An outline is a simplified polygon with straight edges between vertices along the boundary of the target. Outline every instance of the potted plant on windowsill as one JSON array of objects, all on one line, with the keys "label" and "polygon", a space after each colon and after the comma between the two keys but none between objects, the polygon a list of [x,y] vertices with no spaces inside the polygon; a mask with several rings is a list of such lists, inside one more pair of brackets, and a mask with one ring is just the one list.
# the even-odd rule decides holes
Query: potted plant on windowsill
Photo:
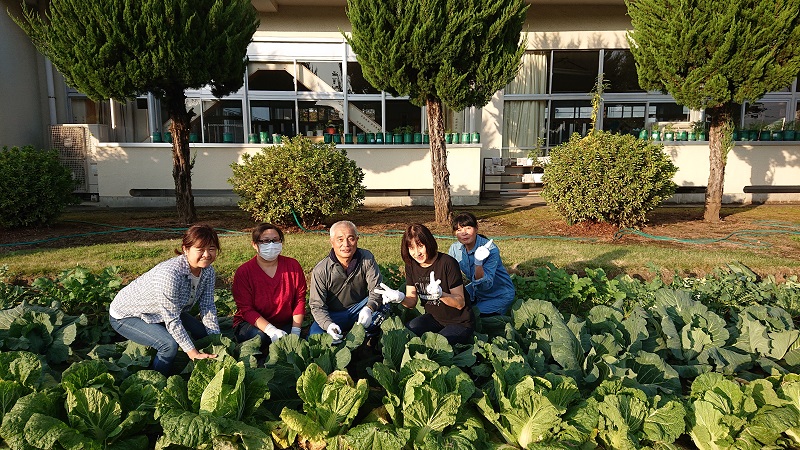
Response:
[{"label": "potted plant on windowsill", "polygon": [[787,141],[793,141],[797,139],[798,135],[798,129],[800,129],[800,123],[796,121],[790,121],[785,123],[784,128],[784,139]]},{"label": "potted plant on windowsill", "polygon": [[[394,143],[413,144],[413,129],[410,125],[406,125],[395,128],[394,133],[395,137],[394,138]],[[402,141],[398,142],[398,134],[401,138]]]},{"label": "potted plant on windowsill", "polygon": [[768,129],[770,132],[770,136],[771,140],[776,141],[780,141],[784,140],[783,121],[778,121],[768,125]]},{"label": "potted plant on windowsill", "polygon": [[663,131],[664,141],[673,141],[675,140],[675,136],[673,124],[670,123],[665,126]]}]

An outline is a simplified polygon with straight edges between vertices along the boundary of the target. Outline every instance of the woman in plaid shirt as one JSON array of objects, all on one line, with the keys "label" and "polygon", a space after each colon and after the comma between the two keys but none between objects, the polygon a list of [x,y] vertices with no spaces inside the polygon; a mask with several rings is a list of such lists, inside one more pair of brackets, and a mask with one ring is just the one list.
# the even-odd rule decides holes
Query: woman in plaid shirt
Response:
[{"label": "woman in plaid shirt", "polygon": [[[157,265],[125,287],[116,295],[109,308],[110,322],[115,331],[127,339],[156,349],[157,353],[151,368],[168,375],[179,346],[192,360],[217,357],[216,355],[204,353],[195,348],[192,338],[197,339],[220,332],[214,300],[214,287],[216,276],[212,265],[220,248],[219,239],[214,229],[207,225],[194,225],[185,232],[182,242],[182,251],[175,250],[177,256]],[[200,320],[188,313],[199,300]]]}]

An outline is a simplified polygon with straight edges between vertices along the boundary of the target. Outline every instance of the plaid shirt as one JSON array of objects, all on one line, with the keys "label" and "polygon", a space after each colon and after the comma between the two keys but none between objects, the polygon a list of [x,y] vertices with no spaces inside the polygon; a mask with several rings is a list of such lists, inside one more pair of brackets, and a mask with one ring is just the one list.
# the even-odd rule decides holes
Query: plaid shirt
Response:
[{"label": "plaid shirt", "polygon": [[199,299],[201,320],[209,334],[220,334],[214,298],[215,270],[210,266],[202,270],[195,298],[190,298],[192,290],[189,265],[185,255],[179,255],[157,265],[125,287],[116,295],[109,308],[110,315],[117,319],[137,317],[148,323],[164,323],[168,331],[186,353],[196,348],[180,319],[181,312],[188,312]]}]

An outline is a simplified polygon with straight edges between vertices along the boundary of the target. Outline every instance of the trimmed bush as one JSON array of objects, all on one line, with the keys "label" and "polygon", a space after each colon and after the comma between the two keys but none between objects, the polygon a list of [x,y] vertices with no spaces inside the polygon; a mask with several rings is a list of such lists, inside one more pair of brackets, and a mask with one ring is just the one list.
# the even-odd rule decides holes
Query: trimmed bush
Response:
[{"label": "trimmed bush", "polygon": [[52,223],[63,211],[67,205],[80,203],[80,199],[73,194],[76,184],[70,171],[59,162],[58,153],[54,150],[40,150],[30,146],[8,148],[4,146],[0,154],[0,227],[9,228],[47,225]]},{"label": "trimmed bush", "polygon": [[345,151],[336,149],[334,144],[315,143],[305,137],[299,136],[284,141],[283,145],[269,147],[254,155],[244,154],[242,164],[232,163],[233,175],[228,181],[233,185],[233,191],[240,196],[239,207],[252,214],[254,220],[284,224],[295,224],[294,212],[305,226],[317,225],[330,215],[350,213],[359,206],[365,197],[365,188],[362,184],[364,173],[347,155]]},{"label": "trimmed bush", "polygon": [[571,224],[584,221],[606,222],[622,227],[636,227],[646,222],[646,214],[674,194],[676,186],[672,180],[677,168],[663,151],[662,147],[629,135],[623,135],[600,131],[594,131],[584,138],[574,134],[569,141],[552,149],[549,162],[545,167],[544,183],[541,195]]}]

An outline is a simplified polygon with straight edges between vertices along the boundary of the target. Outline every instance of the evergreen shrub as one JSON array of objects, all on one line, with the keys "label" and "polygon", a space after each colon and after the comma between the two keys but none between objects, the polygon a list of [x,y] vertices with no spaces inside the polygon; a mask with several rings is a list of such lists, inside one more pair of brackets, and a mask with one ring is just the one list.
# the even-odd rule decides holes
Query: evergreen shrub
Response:
[{"label": "evergreen shrub", "polygon": [[52,223],[63,211],[67,205],[80,203],[80,199],[73,194],[76,184],[70,171],[59,162],[58,153],[54,150],[42,150],[29,146],[4,148],[0,152],[0,228],[12,228],[47,225]]},{"label": "evergreen shrub", "polygon": [[663,151],[661,146],[630,136],[595,130],[585,137],[574,134],[569,141],[552,149],[549,162],[545,167],[544,185],[541,195],[571,224],[584,221],[605,222],[622,227],[636,227],[646,222],[646,214],[675,193],[676,186],[672,180],[677,168]]},{"label": "evergreen shrub", "polygon": [[242,164],[232,163],[233,175],[228,181],[233,185],[234,192],[240,196],[239,207],[251,214],[255,220],[283,224],[295,224],[294,212],[304,226],[318,225],[327,217],[337,214],[346,214],[356,209],[365,198],[365,188],[362,184],[364,173],[347,155],[345,150],[338,150],[333,143],[316,143],[302,136],[284,140],[282,145],[271,146],[254,155],[244,154]]}]

